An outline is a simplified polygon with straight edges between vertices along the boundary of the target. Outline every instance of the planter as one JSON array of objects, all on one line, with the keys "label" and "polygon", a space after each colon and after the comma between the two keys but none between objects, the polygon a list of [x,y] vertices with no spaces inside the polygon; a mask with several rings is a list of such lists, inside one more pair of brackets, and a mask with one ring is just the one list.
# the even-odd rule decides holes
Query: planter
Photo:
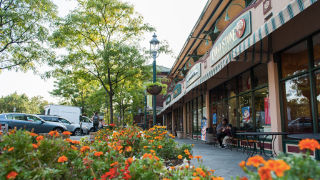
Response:
[{"label": "planter", "polygon": [[177,131],[177,137],[178,139],[182,139],[183,137],[183,131]]},{"label": "planter", "polygon": [[147,87],[147,92],[152,95],[157,95],[161,93],[162,89],[162,87],[157,85],[151,85]]}]

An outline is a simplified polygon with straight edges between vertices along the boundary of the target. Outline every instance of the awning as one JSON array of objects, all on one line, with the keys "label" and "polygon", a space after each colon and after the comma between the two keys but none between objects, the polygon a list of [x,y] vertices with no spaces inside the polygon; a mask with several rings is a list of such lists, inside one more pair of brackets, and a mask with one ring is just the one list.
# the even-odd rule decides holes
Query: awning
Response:
[{"label": "awning", "polygon": [[[234,61],[238,61],[239,55],[243,54],[247,55],[247,51],[249,48],[253,49],[252,56],[254,56],[255,51],[254,49],[258,42],[260,42],[260,49],[262,49],[262,39],[266,37],[271,33],[281,27],[286,23],[313,4],[319,0],[293,0],[283,9],[276,15],[270,19],[238,45],[234,48],[220,60],[214,65],[212,69],[201,77],[171,102],[163,108],[163,109],[159,114],[163,112],[169,107],[179,100],[192,89],[198,86],[214,76],[231,62]],[[260,52],[259,56],[262,60],[263,56],[263,52]]]}]

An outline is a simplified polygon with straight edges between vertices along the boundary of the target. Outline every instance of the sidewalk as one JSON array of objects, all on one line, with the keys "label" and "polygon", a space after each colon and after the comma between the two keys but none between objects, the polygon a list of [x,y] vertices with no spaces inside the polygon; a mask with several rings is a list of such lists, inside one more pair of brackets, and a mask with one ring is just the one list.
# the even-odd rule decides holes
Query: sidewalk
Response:
[{"label": "sidewalk", "polygon": [[[199,155],[203,157],[203,165],[204,165],[209,168],[215,170],[215,175],[223,177],[227,180],[231,179],[231,177],[234,177],[239,176],[241,177],[246,175],[238,165],[241,161],[246,159],[247,155],[242,153],[241,151],[237,151],[236,149],[231,150],[227,149],[222,149],[218,147],[215,147],[212,145],[205,144],[204,142],[200,141],[185,139],[176,139],[177,143],[194,144],[193,150],[193,154],[194,156]],[[198,165],[197,160],[192,160],[192,164],[196,165],[197,166]]]}]

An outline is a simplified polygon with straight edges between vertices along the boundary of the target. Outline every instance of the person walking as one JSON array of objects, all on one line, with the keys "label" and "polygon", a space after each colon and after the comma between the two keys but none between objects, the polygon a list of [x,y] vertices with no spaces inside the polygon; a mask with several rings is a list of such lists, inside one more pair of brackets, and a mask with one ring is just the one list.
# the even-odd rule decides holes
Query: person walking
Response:
[{"label": "person walking", "polygon": [[93,117],[92,118],[93,124],[94,132],[98,131],[99,127],[100,118],[99,117],[98,112],[95,112]]}]

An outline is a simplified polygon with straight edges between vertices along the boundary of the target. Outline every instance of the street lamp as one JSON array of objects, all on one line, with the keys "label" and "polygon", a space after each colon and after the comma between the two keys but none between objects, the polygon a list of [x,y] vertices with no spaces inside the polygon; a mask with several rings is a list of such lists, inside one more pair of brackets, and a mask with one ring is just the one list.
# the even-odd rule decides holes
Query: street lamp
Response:
[{"label": "street lamp", "polygon": [[[153,38],[150,41],[150,52],[153,58],[153,83],[157,82],[156,81],[156,59],[158,54],[159,48],[159,43],[160,43],[158,39],[157,40],[157,36],[154,32]],[[156,95],[153,95],[153,126],[156,125]]]}]

